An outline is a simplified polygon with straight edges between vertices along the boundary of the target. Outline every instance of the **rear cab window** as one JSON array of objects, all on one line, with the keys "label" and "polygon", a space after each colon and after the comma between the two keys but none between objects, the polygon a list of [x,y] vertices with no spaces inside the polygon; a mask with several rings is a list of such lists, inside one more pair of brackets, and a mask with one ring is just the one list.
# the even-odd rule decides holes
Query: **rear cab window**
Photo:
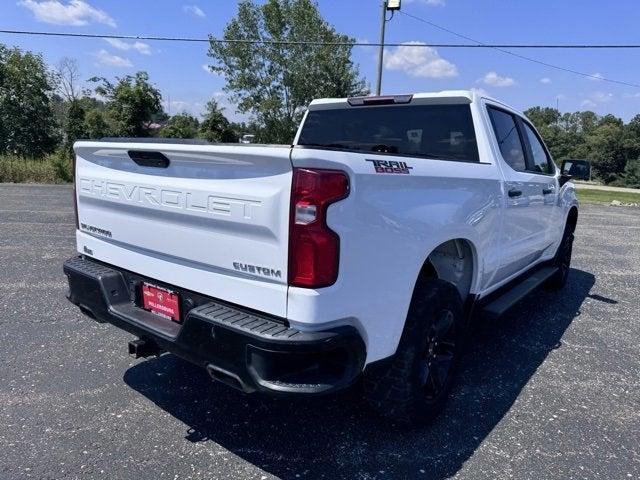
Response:
[{"label": "rear cab window", "polygon": [[296,145],[305,147],[406,156],[455,161],[480,162],[470,106],[466,104],[439,104],[437,105],[414,105],[354,106],[340,108],[309,110]]}]

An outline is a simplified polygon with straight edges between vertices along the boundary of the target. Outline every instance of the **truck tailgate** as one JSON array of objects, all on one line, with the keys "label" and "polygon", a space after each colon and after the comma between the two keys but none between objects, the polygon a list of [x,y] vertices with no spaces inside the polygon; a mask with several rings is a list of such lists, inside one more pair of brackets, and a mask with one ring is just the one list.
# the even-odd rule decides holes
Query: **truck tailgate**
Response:
[{"label": "truck tailgate", "polygon": [[[76,142],[76,191],[80,226],[77,235],[79,252],[120,267],[177,286],[277,315],[286,316],[288,231],[292,170],[289,148],[285,147],[113,142],[88,142]],[[148,166],[148,162],[141,157],[166,158],[169,166]]]}]

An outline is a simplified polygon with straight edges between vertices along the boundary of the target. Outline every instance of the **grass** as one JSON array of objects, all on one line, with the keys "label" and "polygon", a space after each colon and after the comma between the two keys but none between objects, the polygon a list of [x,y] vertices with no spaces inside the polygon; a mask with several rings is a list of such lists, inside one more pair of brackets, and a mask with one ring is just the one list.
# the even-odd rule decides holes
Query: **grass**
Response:
[{"label": "grass", "polygon": [[617,200],[623,203],[631,203],[640,204],[640,193],[624,192],[584,189],[576,189],[577,196],[579,201],[585,203],[610,204],[613,200]]},{"label": "grass", "polygon": [[67,183],[72,181],[71,161],[63,154],[55,153],[39,159],[30,159],[7,155],[0,155],[0,183]]}]

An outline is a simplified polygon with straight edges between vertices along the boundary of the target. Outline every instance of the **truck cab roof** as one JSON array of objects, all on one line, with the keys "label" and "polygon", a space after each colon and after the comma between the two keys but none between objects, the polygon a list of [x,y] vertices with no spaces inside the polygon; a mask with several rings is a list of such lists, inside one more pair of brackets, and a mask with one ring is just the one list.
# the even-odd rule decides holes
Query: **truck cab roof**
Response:
[{"label": "truck cab roof", "polygon": [[[419,92],[411,94],[388,95],[363,97],[341,98],[328,98],[316,99],[311,102],[309,106],[309,110],[316,110],[336,108],[344,108],[349,105],[354,106],[353,98],[369,100],[369,104],[373,105],[392,104],[405,104],[409,103],[414,104],[451,103],[457,104],[464,103],[474,103],[484,99],[504,106],[511,110],[518,112],[518,110],[475,89],[468,90],[445,90],[437,92]],[[400,101],[392,101],[395,99],[400,99]]]}]

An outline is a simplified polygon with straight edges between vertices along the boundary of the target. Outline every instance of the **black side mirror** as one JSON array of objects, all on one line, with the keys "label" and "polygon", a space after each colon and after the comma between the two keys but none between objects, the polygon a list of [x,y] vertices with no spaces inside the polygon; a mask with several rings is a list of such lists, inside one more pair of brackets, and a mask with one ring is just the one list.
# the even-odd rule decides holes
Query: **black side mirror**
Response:
[{"label": "black side mirror", "polygon": [[562,173],[559,178],[559,186],[561,187],[565,184],[572,179],[572,176],[568,174],[564,173]]},{"label": "black side mirror", "polygon": [[581,159],[569,159],[563,161],[561,167],[561,173],[570,175],[573,178],[577,180],[591,180],[591,162],[587,160]]}]

